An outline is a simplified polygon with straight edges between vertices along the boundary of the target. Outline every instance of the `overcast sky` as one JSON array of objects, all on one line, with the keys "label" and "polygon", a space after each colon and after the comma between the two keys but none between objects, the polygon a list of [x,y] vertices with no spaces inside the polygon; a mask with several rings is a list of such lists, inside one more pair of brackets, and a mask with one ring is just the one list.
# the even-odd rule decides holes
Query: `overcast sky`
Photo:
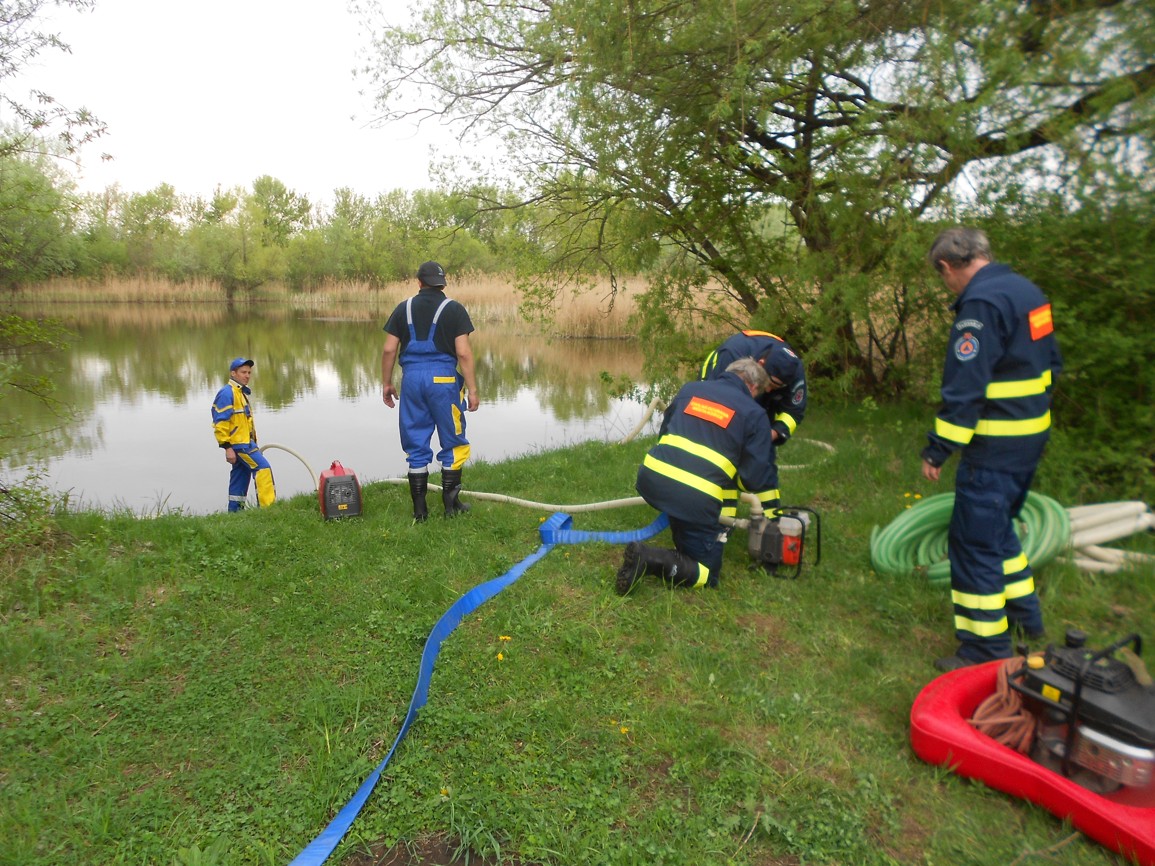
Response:
[{"label": "overcast sky", "polygon": [[[345,0],[97,0],[94,11],[51,10],[39,29],[59,34],[72,53],[48,52],[36,61],[12,94],[24,99],[29,85],[45,91],[70,108],[86,107],[108,125],[108,134],[81,152],[80,189],[95,192],[115,183],[128,192],[143,192],[169,182],[180,193],[210,195],[217,186],[248,188],[256,177],[269,174],[316,203],[331,201],[333,189],[344,186],[369,196],[399,188],[414,189],[431,186],[427,171],[431,146],[451,150],[457,145],[450,134],[430,124],[419,131],[407,123],[377,129],[367,126],[376,113],[368,95],[361,96],[352,70],[369,39],[346,9]],[[384,0],[392,24],[408,21],[407,0]],[[101,162],[100,153],[110,153],[114,160]]]}]

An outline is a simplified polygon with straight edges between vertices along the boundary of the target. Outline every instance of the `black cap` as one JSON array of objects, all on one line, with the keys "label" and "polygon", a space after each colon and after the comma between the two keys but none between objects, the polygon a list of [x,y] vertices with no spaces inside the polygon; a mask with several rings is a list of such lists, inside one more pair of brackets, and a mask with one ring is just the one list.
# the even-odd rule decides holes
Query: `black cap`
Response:
[{"label": "black cap", "polygon": [[424,285],[432,287],[442,287],[446,286],[445,272],[441,265],[433,261],[428,261],[421,264],[417,272],[417,278]]}]

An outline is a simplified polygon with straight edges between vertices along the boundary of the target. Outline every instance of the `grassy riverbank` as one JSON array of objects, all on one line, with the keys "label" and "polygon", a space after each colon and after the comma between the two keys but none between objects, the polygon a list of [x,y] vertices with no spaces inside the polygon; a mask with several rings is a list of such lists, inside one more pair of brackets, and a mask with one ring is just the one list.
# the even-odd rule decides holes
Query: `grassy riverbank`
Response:
[{"label": "grassy riverbank", "polygon": [[[410,863],[383,858],[389,848],[461,854],[460,861],[570,864],[1113,864],[1121,861],[1043,811],[921,763],[908,747],[910,702],[934,674],[930,661],[953,650],[947,594],[917,578],[880,578],[869,565],[870,527],[887,523],[917,496],[950,490],[921,481],[916,453],[925,410],[874,412],[867,406],[808,417],[802,435],[835,445],[835,455],[800,440],[783,451],[783,481],[786,500],[812,505],[823,515],[822,563],[791,582],[750,570],[741,531],[730,542],[720,590],[670,593],[651,581],[623,600],[610,587],[621,549],[601,542],[557,547],[445,639],[426,705],[331,863]],[[284,864],[318,833],[389,750],[409,703],[423,644],[436,619],[468,588],[501,574],[539,548],[538,525],[550,512],[478,500],[465,518],[412,526],[406,489],[385,483],[366,487],[364,517],[324,523],[311,495],[238,516],[132,518],[85,513],[61,519],[69,539],[24,557],[0,587],[0,864]],[[649,442],[590,444],[493,465],[469,464],[466,487],[556,504],[631,497],[634,471]],[[1151,570],[1097,577],[1052,564],[1038,578],[1052,637],[1077,624],[1098,644],[1151,624],[1155,610]],[[574,515],[575,529],[616,530],[644,527],[655,515],[643,506]]]}]

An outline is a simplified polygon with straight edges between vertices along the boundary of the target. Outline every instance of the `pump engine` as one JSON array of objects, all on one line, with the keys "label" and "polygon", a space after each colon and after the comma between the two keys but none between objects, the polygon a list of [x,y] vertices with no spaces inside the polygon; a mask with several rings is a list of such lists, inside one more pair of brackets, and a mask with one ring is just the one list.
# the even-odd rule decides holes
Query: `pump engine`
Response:
[{"label": "pump engine", "polygon": [[748,529],[748,551],[752,559],[769,573],[782,577],[797,578],[801,572],[805,556],[807,531],[813,526],[814,536],[814,556],[812,564],[817,565],[820,560],[820,516],[812,509],[801,506],[780,506],[776,510],[778,516],[771,519],[761,516],[750,519]]},{"label": "pump engine", "polygon": [[[1036,718],[1036,730],[1030,758],[1096,793],[1134,805],[1155,805],[1155,687],[1140,658],[1141,639],[1134,633],[1097,652],[1085,648],[1086,634],[1073,628],[1066,633],[1065,647],[1048,646],[1045,653],[1028,656],[1023,666],[1008,677],[1009,686],[1022,695],[1024,708]],[[1127,661],[1114,656],[1129,645],[1135,646]]]}]

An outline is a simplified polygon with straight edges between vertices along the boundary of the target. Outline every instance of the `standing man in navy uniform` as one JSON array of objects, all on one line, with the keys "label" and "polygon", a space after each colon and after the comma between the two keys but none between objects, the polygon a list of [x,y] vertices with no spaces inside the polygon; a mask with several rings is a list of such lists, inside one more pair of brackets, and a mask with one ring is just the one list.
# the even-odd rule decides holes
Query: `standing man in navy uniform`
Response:
[{"label": "standing man in navy uniform", "polygon": [[442,499],[447,518],[470,510],[460,499],[463,465],[470,456],[464,411],[477,411],[479,400],[469,335],[475,330],[465,306],[445,296],[446,274],[441,265],[429,260],[418,267],[419,293],[395,307],[384,328],[387,334],[382,356],[383,402],[392,409],[400,396],[392,381],[395,364],[400,361],[402,372],[399,418],[401,443],[407,457],[414,521],[423,522],[428,518],[426,499],[429,466],[434,456],[430,444],[435,430],[441,447],[436,456],[442,467]]},{"label": "standing man in navy uniform", "polygon": [[752,357],[732,361],[717,378],[684,384],[665,412],[657,443],[647,454],[637,474],[636,489],[648,504],[667,515],[676,550],[649,547],[638,542],[627,543],[623,561],[616,577],[616,592],[625,595],[644,574],[655,574],[674,587],[717,587],[720,575],[726,531],[719,518],[735,516],[739,491],[755,493],[765,514],[774,515],[780,500],[770,421],[756,399],[769,385],[767,373]]},{"label": "standing man in navy uniform", "polygon": [[767,372],[770,384],[768,390],[757,397],[757,401],[762,405],[771,423],[773,440],[776,446],[781,446],[791,437],[804,416],[807,405],[807,392],[804,368],[800,358],[786,340],[769,332],[757,330],[744,330],[730,337],[708,356],[703,364],[700,376],[702,380],[720,377],[735,359],[752,356]]},{"label": "standing man in navy uniform", "polygon": [[942,380],[942,405],[921,455],[923,477],[938,482],[942,466],[954,451],[961,451],[948,542],[955,629],[959,644],[955,654],[935,661],[941,671],[1012,656],[1011,628],[1016,628],[1031,640],[1044,637],[1044,623],[1031,569],[1014,529],[1050,433],[1052,388],[1062,366],[1049,301],[1038,287],[1006,265],[994,263],[987,236],[977,229],[957,227],[941,232],[927,255],[949,290],[958,296],[952,306],[954,314]]}]

